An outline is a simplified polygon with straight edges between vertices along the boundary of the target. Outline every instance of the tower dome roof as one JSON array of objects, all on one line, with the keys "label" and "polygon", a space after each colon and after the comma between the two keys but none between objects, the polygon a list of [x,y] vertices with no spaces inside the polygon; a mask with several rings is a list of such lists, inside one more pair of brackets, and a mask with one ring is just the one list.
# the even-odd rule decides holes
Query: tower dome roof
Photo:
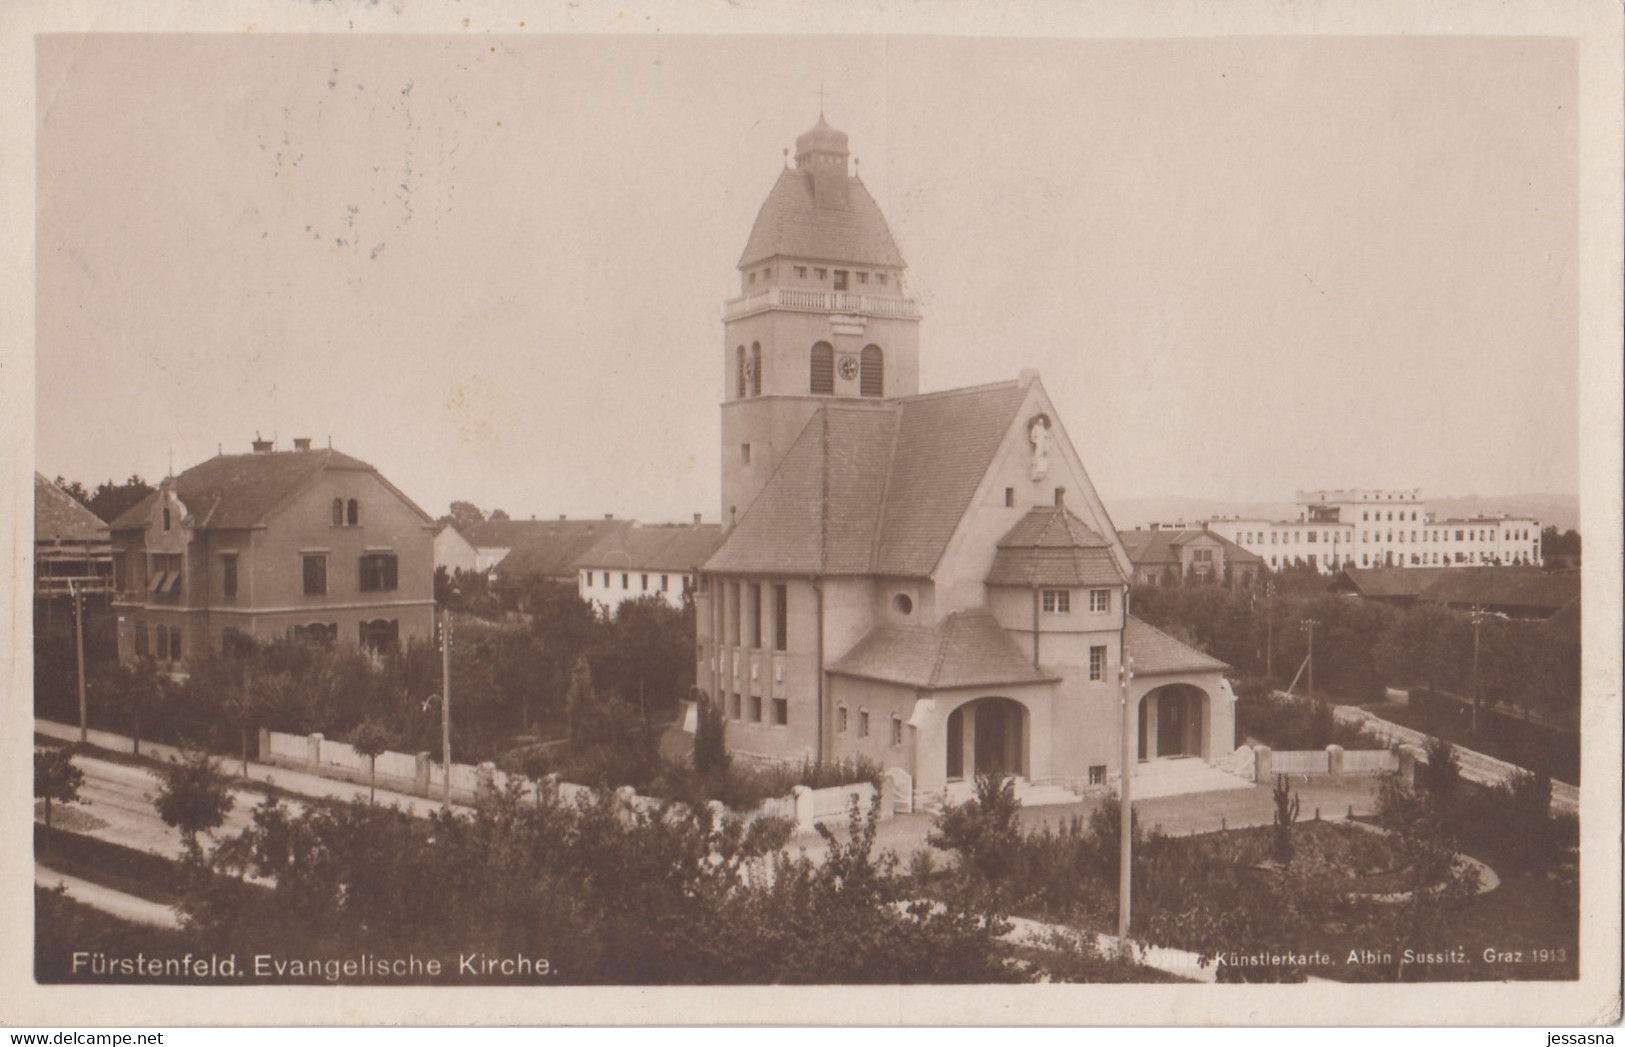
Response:
[{"label": "tower dome roof", "polygon": [[847,134],[830,126],[821,114],[818,122],[813,128],[799,136],[796,141],[796,155],[799,164],[801,158],[811,153],[835,153],[845,155],[849,152],[849,142]]}]

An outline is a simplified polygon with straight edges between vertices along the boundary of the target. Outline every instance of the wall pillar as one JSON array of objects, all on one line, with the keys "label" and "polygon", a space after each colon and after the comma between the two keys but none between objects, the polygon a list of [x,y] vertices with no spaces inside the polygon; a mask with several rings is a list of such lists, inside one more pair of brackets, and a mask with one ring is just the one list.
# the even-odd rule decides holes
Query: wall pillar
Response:
[{"label": "wall pillar", "polygon": [[1344,764],[1345,750],[1340,746],[1334,744],[1327,747],[1328,763],[1328,774],[1333,775],[1342,775],[1344,771]]},{"label": "wall pillar", "polygon": [[1254,766],[1253,781],[1258,782],[1269,782],[1272,771],[1272,749],[1266,745],[1259,744],[1254,746]]},{"label": "wall pillar", "polygon": [[320,733],[313,733],[307,736],[307,762],[312,767],[320,766],[320,755],[321,744],[325,737]]},{"label": "wall pillar", "polygon": [[426,750],[415,753],[414,788],[417,794],[425,796],[429,794],[432,763],[430,755]]},{"label": "wall pillar", "polygon": [[814,793],[809,787],[802,785],[793,786],[792,795],[795,806],[795,812],[796,832],[801,833],[814,832],[816,824]]}]

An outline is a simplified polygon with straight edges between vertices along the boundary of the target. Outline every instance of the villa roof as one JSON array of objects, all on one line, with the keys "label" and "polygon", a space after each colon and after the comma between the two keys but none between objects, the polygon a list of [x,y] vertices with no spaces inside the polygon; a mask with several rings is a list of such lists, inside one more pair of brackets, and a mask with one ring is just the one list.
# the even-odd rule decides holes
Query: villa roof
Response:
[{"label": "villa roof", "polygon": [[[173,477],[175,494],[185,506],[192,526],[203,530],[255,527],[324,470],[370,471],[426,522],[432,519],[367,463],[331,448],[300,451],[270,452],[215,456]],[[138,529],[145,526],[149,511],[158,494],[154,491],[112,521],[112,530]]]},{"label": "villa roof", "polygon": [[34,509],[35,541],[90,543],[107,543],[111,539],[108,525],[59,486],[36,472]]}]

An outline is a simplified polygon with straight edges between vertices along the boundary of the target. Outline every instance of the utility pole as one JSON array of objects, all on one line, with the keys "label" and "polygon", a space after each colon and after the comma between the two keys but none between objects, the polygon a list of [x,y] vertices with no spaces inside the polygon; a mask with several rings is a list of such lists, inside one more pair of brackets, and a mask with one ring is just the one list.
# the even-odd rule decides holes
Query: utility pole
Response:
[{"label": "utility pole", "polygon": [[86,744],[88,740],[88,725],[84,657],[84,645],[82,615],[82,594],[78,591],[74,581],[70,579],[68,584],[71,598],[73,602],[76,633],[76,651],[80,730],[80,744]]},{"label": "utility pole", "polygon": [[451,720],[449,711],[451,694],[450,683],[451,655],[451,615],[449,610],[443,610],[441,614],[442,666],[442,751],[444,776],[443,803],[449,807],[450,801],[451,777],[451,744],[450,740]]},{"label": "utility pole", "polygon": [[1313,699],[1314,695],[1313,686],[1313,650],[1314,630],[1320,623],[1317,619],[1309,618],[1303,623],[1308,633],[1306,694],[1308,698]]},{"label": "utility pole", "polygon": [[1131,918],[1132,816],[1131,777],[1136,760],[1133,742],[1137,719],[1131,715],[1130,684],[1133,678],[1132,659],[1125,657],[1120,669],[1121,708],[1122,712],[1120,814],[1120,853],[1118,927],[1119,948],[1126,948]]},{"label": "utility pole", "polygon": [[1470,725],[1470,733],[1476,736],[1479,728],[1479,716],[1481,704],[1481,697],[1479,683],[1479,668],[1480,634],[1482,624],[1485,617],[1485,607],[1476,605],[1471,614],[1474,640],[1472,655],[1472,703]]}]

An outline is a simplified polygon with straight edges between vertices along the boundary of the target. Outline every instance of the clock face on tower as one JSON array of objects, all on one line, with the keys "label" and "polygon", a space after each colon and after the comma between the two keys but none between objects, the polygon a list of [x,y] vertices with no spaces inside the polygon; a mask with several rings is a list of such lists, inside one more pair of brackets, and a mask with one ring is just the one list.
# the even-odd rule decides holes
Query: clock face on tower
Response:
[{"label": "clock face on tower", "polygon": [[859,363],[856,357],[851,355],[843,355],[839,361],[838,368],[840,376],[846,380],[851,380],[856,378],[859,372]]}]

